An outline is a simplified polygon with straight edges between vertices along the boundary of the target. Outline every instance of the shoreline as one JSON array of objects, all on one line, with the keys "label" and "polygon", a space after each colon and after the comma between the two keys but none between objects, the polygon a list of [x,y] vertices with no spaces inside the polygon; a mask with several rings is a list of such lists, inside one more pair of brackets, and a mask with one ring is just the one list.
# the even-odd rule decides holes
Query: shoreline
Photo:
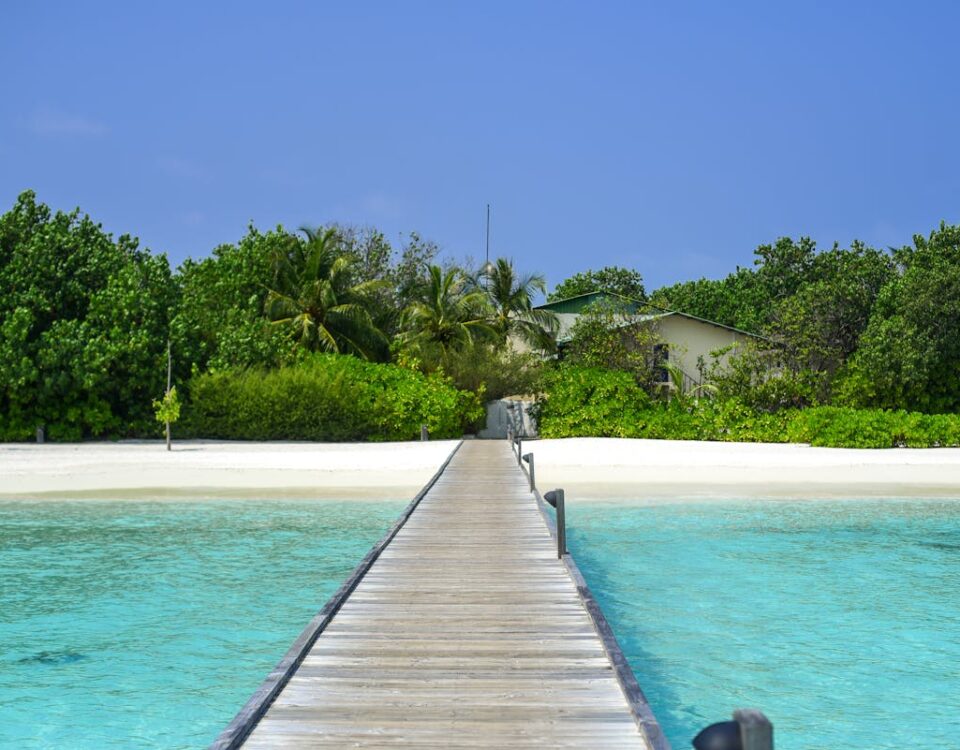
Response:
[{"label": "shoreline", "polygon": [[162,441],[125,441],[64,444],[0,444],[0,500],[109,500],[306,499],[368,500],[409,499],[417,493],[451,452],[457,441],[394,443],[335,443],[200,441],[178,441],[168,453]]},{"label": "shoreline", "polygon": [[[62,444],[0,444],[0,501],[101,500],[181,501],[186,500],[403,500],[413,497],[447,457],[457,440],[401,443],[348,443],[181,441],[168,453],[162,441],[133,441]],[[540,491],[561,487],[578,500],[617,500],[643,503],[765,499],[960,499],[960,449],[837,449],[794,444],[732,443],[599,438],[524,441],[524,452],[533,452]]]},{"label": "shoreline", "polygon": [[669,441],[611,438],[532,439],[524,444],[524,452],[534,452],[538,485],[542,491],[559,486],[582,500],[629,499],[644,502],[708,501],[712,500],[811,499],[948,498],[960,500],[960,449],[854,449],[813,447],[802,444],[739,443],[692,441]]}]

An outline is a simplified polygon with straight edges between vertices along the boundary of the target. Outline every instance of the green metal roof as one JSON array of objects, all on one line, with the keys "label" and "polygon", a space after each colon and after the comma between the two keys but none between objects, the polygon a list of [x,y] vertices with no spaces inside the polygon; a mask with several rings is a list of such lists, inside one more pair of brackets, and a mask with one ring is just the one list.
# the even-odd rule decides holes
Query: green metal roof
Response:
[{"label": "green metal roof", "polygon": [[564,299],[546,303],[537,307],[537,309],[549,310],[555,313],[580,313],[591,304],[604,299],[615,300],[623,304],[626,312],[633,313],[640,309],[641,305],[639,301],[619,295],[602,291],[595,291]]}]

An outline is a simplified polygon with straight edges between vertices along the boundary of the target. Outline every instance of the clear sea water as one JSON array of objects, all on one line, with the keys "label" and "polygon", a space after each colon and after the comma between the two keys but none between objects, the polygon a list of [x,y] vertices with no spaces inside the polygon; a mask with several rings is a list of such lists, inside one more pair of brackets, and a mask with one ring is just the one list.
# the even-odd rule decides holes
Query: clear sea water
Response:
[{"label": "clear sea water", "polygon": [[693,505],[577,504],[574,498],[567,506],[569,545],[617,635],[652,706],[675,750],[691,747],[690,740],[705,724],[729,719],[734,707],[760,707],[773,720],[777,750],[960,749],[960,503],[944,501],[713,502]]},{"label": "clear sea water", "polygon": [[399,514],[406,502],[252,501],[201,502],[0,502],[0,749],[88,748],[96,750],[205,747],[235,714],[312,617]]}]

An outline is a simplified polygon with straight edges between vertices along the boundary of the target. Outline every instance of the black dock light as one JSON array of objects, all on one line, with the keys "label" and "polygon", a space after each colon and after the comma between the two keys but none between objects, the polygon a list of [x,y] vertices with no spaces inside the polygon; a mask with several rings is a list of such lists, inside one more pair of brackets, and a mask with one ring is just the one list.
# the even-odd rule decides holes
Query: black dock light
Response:
[{"label": "black dock light", "polygon": [[543,499],[549,504],[556,509],[557,542],[558,548],[558,558],[562,558],[567,552],[566,545],[565,522],[565,497],[563,489],[558,488],[543,495]]},{"label": "black dock light", "polygon": [[737,709],[733,715],[733,721],[719,722],[706,727],[692,740],[694,750],[773,750],[773,730],[772,725],[762,712],[756,709]]}]

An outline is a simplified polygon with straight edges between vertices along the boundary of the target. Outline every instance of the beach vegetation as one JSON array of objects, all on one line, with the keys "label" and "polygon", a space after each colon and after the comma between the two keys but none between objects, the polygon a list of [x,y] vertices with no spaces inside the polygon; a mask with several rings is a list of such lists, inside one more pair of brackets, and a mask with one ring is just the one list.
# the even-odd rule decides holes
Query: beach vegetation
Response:
[{"label": "beach vegetation", "polygon": [[735,398],[674,399],[668,402],[654,399],[626,373],[598,368],[583,368],[566,365],[553,369],[542,381],[536,409],[540,434],[544,438],[581,437],[610,437],[741,442],[808,443],[815,446],[855,448],[932,447],[960,447],[960,414],[927,414],[902,410],[862,409],[824,405],[801,408],[789,407],[774,411],[758,409]]},{"label": "beach vegetation", "polygon": [[[506,258],[482,266],[440,258],[439,246],[410,232],[395,247],[376,229],[333,225],[298,232],[249,226],[243,238],[172,270],[165,255],[140,248],[136,237],[109,234],[88,215],[51,210],[27,190],[0,219],[0,440],[31,440],[41,426],[51,441],[146,436],[155,432],[154,397],[163,391],[167,340],[178,355],[170,370],[182,401],[177,434],[209,437],[311,439],[396,439],[417,437],[422,422],[436,435],[453,435],[478,420],[478,403],[491,398],[536,394],[544,436],[604,435],[719,440],[797,441],[850,447],[957,445],[960,380],[960,227],[943,224],[904,248],[879,250],[857,242],[820,251],[809,238],[783,238],[755,249],[753,265],[720,278],[681,282],[646,293],[640,271],[613,266],[574,274],[546,295],[553,300],[601,290],[612,293],[582,313],[557,354],[557,318],[534,305],[547,286],[541,273],[523,273]],[[665,307],[761,335],[698,366],[696,378],[671,369],[656,322]]]},{"label": "beach vegetation", "polygon": [[508,342],[512,337],[521,340],[534,350],[551,351],[556,347],[555,337],[560,325],[556,315],[550,311],[534,308],[533,304],[536,293],[546,293],[546,280],[541,274],[519,274],[511,260],[500,258],[481,269],[477,283],[485,292],[489,308],[489,326],[499,342]]},{"label": "beach vegetation", "polygon": [[663,343],[655,320],[644,320],[633,312],[628,302],[617,298],[607,298],[591,303],[570,329],[570,338],[564,349],[564,361],[573,365],[589,368],[599,368],[627,372],[640,384],[652,392],[658,383],[664,381],[658,347]]},{"label": "beach vegetation", "polygon": [[181,408],[181,403],[176,386],[173,386],[167,390],[162,399],[152,401],[157,422],[165,426],[164,427],[166,438],[167,450],[171,450],[171,427],[179,420]]},{"label": "beach vegetation", "polygon": [[55,212],[37,201],[33,192],[24,192],[10,211],[0,216],[0,440],[31,440],[40,426],[52,440],[77,440],[88,437],[141,435],[153,432],[152,396],[163,390],[169,317],[177,302],[177,290],[166,257],[140,249],[136,240],[126,235],[115,238],[81,212]]},{"label": "beach vegetation", "polygon": [[608,266],[600,269],[580,272],[560,282],[547,297],[548,301],[556,301],[570,298],[593,292],[605,292],[637,301],[643,301],[647,298],[642,275],[637,270],[616,266]]},{"label": "beach vegetation", "polygon": [[181,435],[227,439],[345,441],[384,441],[411,440],[420,436],[420,425],[426,425],[432,438],[459,437],[483,416],[482,406],[476,394],[456,389],[449,379],[437,374],[428,376],[398,365],[367,362],[356,357],[319,353],[275,369],[245,368],[203,373],[189,382],[189,408],[185,413]]},{"label": "beach vegetation", "polygon": [[445,269],[437,265],[430,265],[428,271],[428,281],[419,291],[419,295],[404,308],[402,323],[403,330],[398,340],[401,348],[427,355],[435,351],[441,354],[469,349],[480,339],[494,336],[494,331],[489,322],[489,312],[486,293],[470,283],[469,276],[461,269],[456,267]]},{"label": "beach vegetation", "polygon": [[272,260],[272,278],[267,290],[264,306],[268,318],[273,325],[286,328],[297,344],[310,351],[354,354],[367,360],[382,361],[388,357],[389,343],[383,332],[376,326],[370,311],[374,293],[386,285],[385,281],[372,279],[357,282],[353,256],[342,251],[339,234],[334,227],[316,231],[306,228],[307,242],[284,243],[274,248]]}]

